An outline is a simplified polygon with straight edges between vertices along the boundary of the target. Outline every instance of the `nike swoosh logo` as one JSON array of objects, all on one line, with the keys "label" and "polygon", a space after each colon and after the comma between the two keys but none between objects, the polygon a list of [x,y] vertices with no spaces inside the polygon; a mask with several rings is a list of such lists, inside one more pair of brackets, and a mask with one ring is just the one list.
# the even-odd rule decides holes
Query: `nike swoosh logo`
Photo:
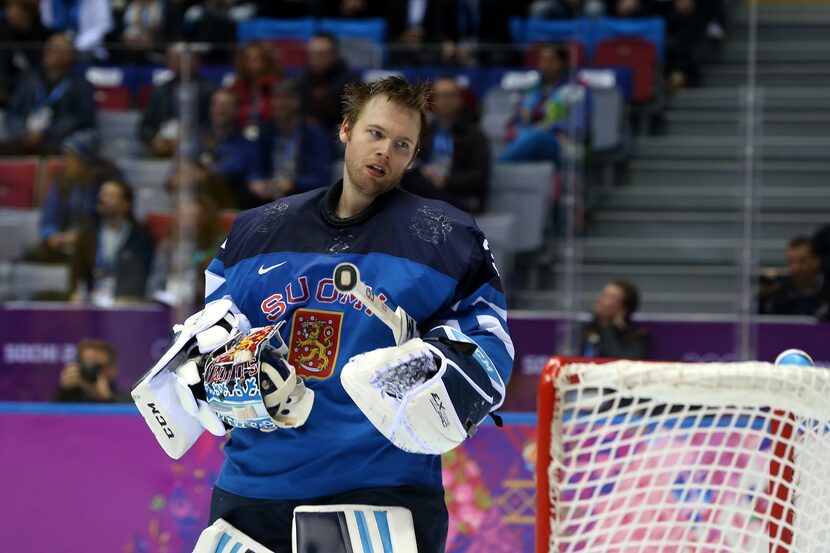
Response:
[{"label": "nike swoosh logo", "polygon": [[272,270],[281,266],[285,264],[287,262],[283,262],[276,264],[269,267],[265,267],[261,265],[259,269],[258,268],[258,273],[259,275],[263,275]]}]

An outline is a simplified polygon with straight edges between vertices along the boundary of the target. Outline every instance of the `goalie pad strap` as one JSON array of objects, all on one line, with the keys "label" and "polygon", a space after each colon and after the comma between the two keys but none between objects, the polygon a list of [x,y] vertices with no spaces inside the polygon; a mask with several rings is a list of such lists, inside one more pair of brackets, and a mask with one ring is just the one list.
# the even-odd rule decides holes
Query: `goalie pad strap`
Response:
[{"label": "goalie pad strap", "polygon": [[395,507],[360,505],[328,505],[326,506],[300,506],[295,509],[292,530],[293,552],[298,553],[322,551],[328,553],[418,553],[412,515],[408,509],[401,507]]}]

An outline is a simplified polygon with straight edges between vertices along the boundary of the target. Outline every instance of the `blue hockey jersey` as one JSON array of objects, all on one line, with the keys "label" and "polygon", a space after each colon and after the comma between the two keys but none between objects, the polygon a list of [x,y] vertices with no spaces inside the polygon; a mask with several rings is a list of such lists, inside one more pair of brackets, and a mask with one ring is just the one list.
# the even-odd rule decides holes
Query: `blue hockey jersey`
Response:
[{"label": "blue hockey jersey", "polygon": [[371,424],[343,390],[338,373],[353,355],[394,344],[393,332],[351,297],[335,291],[332,276],[335,265],[347,261],[358,266],[362,279],[394,309],[399,305],[417,321],[422,333],[442,323],[461,330],[487,352],[506,384],[511,372],[514,350],[507,330],[505,297],[487,242],[471,216],[443,202],[424,199],[397,188],[376,199],[370,207],[352,218],[340,219],[334,211],[343,186],[341,181],[327,190],[321,189],[286,198],[241,214],[206,272],[207,301],[229,296],[256,327],[286,321],[280,331],[289,349],[289,361],[316,395],[314,405],[306,424],[296,429],[281,429],[269,433],[248,429],[234,429],[225,448],[226,459],[216,484],[223,490],[249,498],[300,499],[323,496],[361,488],[409,485],[441,489],[440,457],[407,453],[394,446]]}]

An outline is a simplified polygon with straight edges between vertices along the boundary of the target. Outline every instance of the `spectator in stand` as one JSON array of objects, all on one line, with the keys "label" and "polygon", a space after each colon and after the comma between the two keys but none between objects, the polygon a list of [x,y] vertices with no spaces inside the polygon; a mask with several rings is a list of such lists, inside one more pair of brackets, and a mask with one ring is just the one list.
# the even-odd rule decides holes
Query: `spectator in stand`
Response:
[{"label": "spectator in stand", "polygon": [[209,115],[209,124],[199,132],[197,150],[193,158],[185,154],[185,161],[179,164],[168,182],[171,191],[176,192],[185,180],[192,181],[196,186],[205,190],[213,196],[219,208],[245,209],[262,204],[261,200],[249,192],[248,183],[258,176],[262,166],[259,154],[261,146],[244,136],[238,122],[238,100],[236,95],[228,89],[219,89],[212,94]]},{"label": "spectator in stand", "polygon": [[512,0],[508,2],[501,0],[451,0],[445,15],[446,20],[447,38],[442,47],[442,65],[494,65],[505,66],[518,65],[520,60],[518,50],[511,47],[511,38],[508,24],[511,17],[526,17],[528,3],[524,0]]},{"label": "spectator in stand", "polygon": [[131,398],[129,394],[120,390],[116,380],[118,372],[117,355],[112,345],[103,340],[83,339],[77,345],[76,362],[67,364],[61,372],[58,390],[55,397],[55,402],[93,403],[130,402]]},{"label": "spectator in stand", "polygon": [[426,65],[439,63],[445,55],[451,54],[454,50],[447,16],[452,8],[451,0],[387,0],[386,5],[386,17],[388,24],[387,34],[389,38],[390,53],[389,57],[391,66]]},{"label": "spectator in stand", "polygon": [[299,84],[291,79],[276,84],[273,91],[274,122],[265,129],[263,137],[262,169],[258,178],[249,183],[249,189],[261,204],[285,196],[329,185],[331,181],[331,169],[330,162],[332,158],[334,135],[324,130],[316,120],[304,116],[302,112],[302,93]]},{"label": "spectator in stand", "polygon": [[149,288],[152,292],[152,298],[168,305],[178,305],[182,303],[189,306],[195,306],[204,301],[205,278],[195,278],[186,271],[181,275],[174,274],[176,249],[182,239],[192,240],[193,248],[189,260],[196,275],[203,275],[208,265],[226,237],[227,233],[221,221],[215,201],[209,194],[199,191],[194,198],[181,205],[177,211],[176,220],[171,236],[163,239],[157,246],[153,269],[151,273]]},{"label": "spectator in stand", "polygon": [[205,62],[209,64],[232,64],[237,40],[237,26],[240,21],[250,19],[256,15],[257,7],[253,2],[246,0],[203,0],[192,4],[185,12],[183,20],[182,33],[183,38],[189,42],[211,45],[205,56]]},{"label": "spectator in stand", "polygon": [[321,17],[339,18],[348,19],[356,19],[382,17],[383,13],[382,4],[382,0],[321,0],[319,3],[319,9]]},{"label": "spectator in stand", "polygon": [[111,6],[109,0],[40,0],[41,19],[46,28],[54,32],[61,33],[74,37],[74,45],[82,60],[86,62],[106,60],[109,56],[104,47],[105,36],[114,28],[114,23]]},{"label": "spectator in stand", "polygon": [[699,84],[700,77],[699,68],[700,49],[704,40],[706,29],[706,24],[701,7],[701,0],[674,0],[655,4],[655,10],[666,20],[666,71],[668,87],[672,90],[678,90]]},{"label": "spectator in stand", "polygon": [[171,0],[132,0],[127,6],[122,16],[120,39],[127,51],[116,57],[121,59],[125,62],[140,63],[158,63],[162,57],[160,53],[163,49],[163,45],[177,39],[181,25],[181,19],[178,8],[178,2]]},{"label": "spectator in stand", "polygon": [[602,15],[605,11],[605,4],[600,0],[534,0],[529,7],[528,12],[528,17],[546,19],[573,19],[588,15],[597,16]]},{"label": "spectator in stand", "polygon": [[626,359],[648,359],[651,338],[647,327],[632,322],[632,317],[639,305],[639,291],[633,283],[623,280],[613,280],[605,286],[596,299],[592,321],[583,327],[582,334],[581,356],[588,357]]},{"label": "spectator in stand", "polygon": [[422,147],[414,170],[407,172],[402,180],[403,187],[419,195],[444,200],[472,214],[482,213],[485,207],[490,168],[489,141],[480,129],[471,114],[467,113],[464,108],[461,88],[454,77],[445,76],[435,80],[432,93],[434,118],[431,123],[429,137]]},{"label": "spectator in stand", "polygon": [[42,56],[42,44],[48,39],[49,33],[41,24],[37,0],[6,0],[5,5],[4,18],[0,19],[0,86],[0,111],[6,107],[12,93],[25,74],[36,69]]},{"label": "spectator in stand", "polygon": [[65,140],[62,147],[63,155],[63,165],[57,176],[56,182],[50,184],[42,205],[40,237],[41,243],[26,255],[27,260],[45,263],[61,263],[69,261],[78,239],[78,235],[84,224],[96,218],[95,207],[101,183],[106,179],[115,175],[117,171],[113,165],[99,157],[100,141],[96,131],[90,129],[76,132]]},{"label": "spectator in stand", "polygon": [[[180,91],[184,87],[189,87],[191,92],[190,97],[196,99],[198,112],[194,117],[194,121],[201,122],[208,118],[211,97],[215,89],[212,83],[199,74],[199,56],[192,51],[188,51],[184,43],[176,43],[168,46],[166,54],[167,65],[171,73],[170,79],[153,87],[147,104],[142,114],[138,127],[139,138],[148,148],[151,154],[156,157],[171,157],[179,140],[180,127],[179,100]],[[190,65],[188,83],[182,83],[182,64],[186,57]]]},{"label": "spectator in stand", "polygon": [[63,140],[73,132],[95,126],[95,104],[93,87],[83,76],[73,74],[74,52],[71,40],[64,35],[54,34],[49,37],[44,48],[41,69],[28,72],[14,91],[9,104],[7,125],[8,129],[8,141],[2,148],[9,153],[49,155],[58,153]]},{"label": "spectator in stand", "polygon": [[317,0],[256,0],[258,17],[289,19],[294,18],[311,17],[315,15]]},{"label": "spectator in stand", "polygon": [[706,38],[716,43],[722,42],[726,37],[725,29],[726,21],[724,0],[700,0],[701,10],[706,25],[705,30]]},{"label": "spectator in stand", "polygon": [[149,273],[151,269],[154,250],[152,237],[146,228],[135,220],[133,213],[133,190],[122,180],[111,179],[103,183],[99,192],[96,205],[97,221],[87,221],[80,233],[71,264],[73,301],[89,300],[97,306],[108,307],[115,303],[141,301],[145,296]]},{"label": "spectator in stand", "polygon": [[605,12],[612,17],[627,18],[635,18],[644,17],[651,15],[650,8],[650,4],[643,0],[606,0],[606,5]]},{"label": "spectator in stand", "polygon": [[346,83],[356,78],[339,54],[337,40],[332,34],[323,32],[315,35],[307,44],[307,68],[300,78],[300,85],[304,102],[303,111],[307,114],[317,119],[324,129],[329,130],[333,133],[342,120],[342,105],[341,100]]},{"label": "spectator in stand", "polygon": [[234,82],[228,87],[238,97],[238,120],[246,139],[253,141],[258,141],[264,125],[273,120],[272,88],[280,79],[280,73],[270,47],[264,41],[252,41],[245,44],[239,51],[236,58]]},{"label": "spectator in stand", "polygon": [[567,49],[551,44],[540,47],[538,69],[540,80],[538,84],[525,92],[519,105],[519,112],[510,124],[508,131],[508,145],[499,157],[499,161],[552,161],[561,166],[563,148],[571,148],[583,140],[584,131],[587,124],[587,95],[585,87],[570,81]]},{"label": "spectator in stand", "polygon": [[821,269],[822,260],[811,239],[805,236],[799,236],[791,240],[786,251],[788,275],[779,275],[775,269],[767,269],[762,273],[759,291],[759,313],[763,314],[812,316],[821,319],[830,319],[830,287]]},{"label": "spectator in stand", "polygon": [[819,228],[814,235],[812,240],[814,249],[822,258],[822,272],[825,274],[830,274],[830,223]]}]

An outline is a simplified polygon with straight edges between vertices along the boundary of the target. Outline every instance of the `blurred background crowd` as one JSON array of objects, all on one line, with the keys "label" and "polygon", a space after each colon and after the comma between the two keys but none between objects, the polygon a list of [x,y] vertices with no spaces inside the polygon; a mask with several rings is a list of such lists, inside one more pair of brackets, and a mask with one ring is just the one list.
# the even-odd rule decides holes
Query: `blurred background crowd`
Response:
[{"label": "blurred background crowd", "polygon": [[342,145],[336,140],[345,83],[394,73],[431,83],[431,135],[401,186],[425,196],[443,199],[475,215],[493,248],[513,309],[584,313],[572,350],[586,356],[649,357],[650,332],[631,317],[638,309],[656,314],[797,315],[823,321],[830,317],[830,284],[825,277],[830,257],[830,193],[826,187],[830,75],[826,71],[830,39],[820,28],[830,13],[767,5],[752,28],[745,7],[727,0],[49,0],[3,0],[0,27],[0,295],[4,301],[55,301],[107,309],[126,305],[159,304],[185,310],[198,304],[203,292],[202,273],[239,212],[293,194],[333,184],[342,174]]}]

